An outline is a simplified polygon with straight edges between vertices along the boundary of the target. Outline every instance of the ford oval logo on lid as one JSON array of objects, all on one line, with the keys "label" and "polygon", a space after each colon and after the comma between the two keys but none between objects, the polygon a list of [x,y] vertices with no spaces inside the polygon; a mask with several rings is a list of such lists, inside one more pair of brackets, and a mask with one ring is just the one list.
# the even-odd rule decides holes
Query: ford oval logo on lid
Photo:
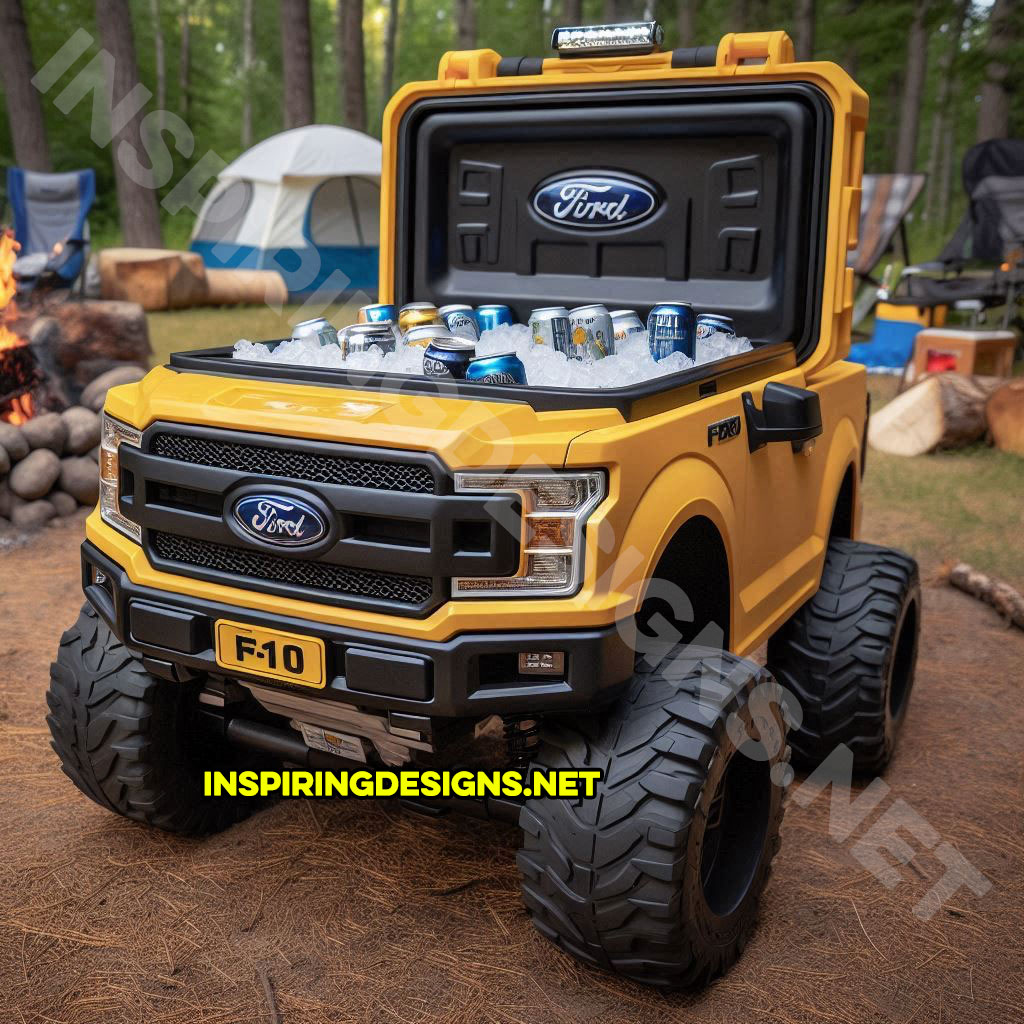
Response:
[{"label": "ford oval logo on lid", "polygon": [[611,174],[591,173],[561,175],[538,188],[531,202],[536,213],[545,220],[566,228],[604,230],[638,223],[651,217],[658,209],[659,201],[653,189],[634,179]]},{"label": "ford oval logo on lid", "polygon": [[311,504],[290,496],[270,494],[251,494],[238,500],[233,507],[234,518],[246,533],[263,541],[284,546],[296,546],[312,544],[324,537],[328,530],[328,524],[322,515]]}]

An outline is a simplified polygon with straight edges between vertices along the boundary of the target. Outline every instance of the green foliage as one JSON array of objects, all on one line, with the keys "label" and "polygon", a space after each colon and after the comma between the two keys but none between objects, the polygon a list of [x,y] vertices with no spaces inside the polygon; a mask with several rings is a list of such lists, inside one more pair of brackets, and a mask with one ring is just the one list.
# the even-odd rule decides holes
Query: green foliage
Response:
[{"label": "green foliage", "polygon": [[[188,152],[176,152],[170,135],[174,173],[160,191],[163,197],[208,150],[228,162],[242,152],[242,100],[251,97],[254,141],[282,130],[282,31],[277,0],[254,0],[254,64],[248,75],[243,71],[242,4],[239,0],[157,0],[166,58],[166,108],[184,117],[194,139]],[[889,171],[899,128],[899,104],[906,61],[907,33],[915,0],[817,0],[815,58],[846,64],[873,100],[865,166],[871,171]],[[393,86],[436,76],[439,55],[456,45],[455,0],[365,0],[364,30],[369,131],[378,133],[386,100],[381,87],[387,20],[393,2],[398,22]],[[57,97],[100,49],[98,39],[42,99],[55,168],[94,167],[99,193],[91,221],[96,238],[113,243],[118,235],[116,196],[110,151],[92,142],[92,100],[89,96],[65,114],[57,106]],[[953,128],[953,206],[944,224],[910,225],[917,255],[927,257],[946,236],[961,211],[959,167],[963,152],[973,143],[990,9],[989,0],[974,0],[953,71],[956,84],[949,105]],[[563,0],[477,0],[477,44],[510,55],[547,54],[551,28],[560,21]],[[317,119],[327,123],[340,120],[338,0],[310,0]],[[96,37],[94,0],[23,0],[36,66],[41,67],[79,27]],[[796,0],[705,0],[697,4],[697,41],[711,44],[733,28],[737,8],[747,7],[747,28],[784,28],[793,33]],[[927,167],[941,56],[946,50],[956,0],[930,0],[928,72],[919,133],[918,167]],[[153,0],[131,0],[140,81],[154,94],[147,109],[156,110],[156,27],[152,17]],[[619,10],[638,19],[650,10],[665,24],[667,46],[676,46],[679,0],[624,0]],[[186,239],[195,215],[189,210],[164,218],[168,244]],[[1019,81],[1024,63],[1022,33],[1015,32],[1007,56],[1012,84]],[[1024,135],[1024,89],[1011,89],[1011,130]],[[0,167],[14,162],[6,109],[0,111]],[[181,77],[183,23],[188,15],[190,48],[187,96]],[[584,0],[585,20],[602,21],[605,0]]]}]

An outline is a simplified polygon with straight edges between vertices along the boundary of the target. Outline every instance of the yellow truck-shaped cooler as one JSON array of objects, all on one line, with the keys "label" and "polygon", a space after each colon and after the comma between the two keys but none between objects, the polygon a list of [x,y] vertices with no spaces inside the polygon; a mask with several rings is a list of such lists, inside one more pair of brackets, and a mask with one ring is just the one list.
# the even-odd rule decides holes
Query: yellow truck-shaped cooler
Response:
[{"label": "yellow truck-shaped cooler", "polygon": [[[597,302],[641,311],[669,298],[732,316],[753,350],[630,387],[595,390],[453,382],[232,359],[231,348],[177,354],[139,383],[112,390],[105,406],[100,505],[88,521],[82,561],[86,602],[78,623],[65,633],[52,671],[49,724],[66,773],[91,799],[118,813],[174,832],[203,833],[228,826],[253,808],[244,797],[203,797],[202,772],[295,764],[311,768],[489,765],[498,769],[600,769],[593,799],[489,797],[448,803],[520,822],[523,901],[541,933],[582,960],[658,985],[697,985],[730,965],[746,944],[777,842],[789,759],[812,767],[844,744],[857,771],[878,772],[889,759],[914,680],[920,601],[916,566],[907,555],[858,542],[867,404],[864,368],[847,363],[854,281],[845,256],[856,241],[868,97],[833,63],[797,63],[785,32],[726,35],[717,46],[658,52],[656,24],[556,31],[557,57],[508,59],[489,49],[445,54],[436,80],[403,86],[384,112],[380,301],[507,302],[523,322],[535,306]],[[767,643],[767,668],[749,659]]]}]

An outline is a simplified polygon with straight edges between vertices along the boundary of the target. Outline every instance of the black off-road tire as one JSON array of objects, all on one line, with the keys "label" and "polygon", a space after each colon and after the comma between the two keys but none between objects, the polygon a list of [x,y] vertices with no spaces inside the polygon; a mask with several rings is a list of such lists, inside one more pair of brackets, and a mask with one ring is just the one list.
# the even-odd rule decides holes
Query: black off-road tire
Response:
[{"label": "black off-road tire", "polygon": [[759,898],[778,847],[783,812],[788,750],[782,713],[774,698],[778,690],[768,672],[731,654],[720,652],[702,659],[666,660],[656,671],[638,672],[625,696],[605,713],[582,719],[545,719],[535,765],[546,770],[600,769],[604,774],[593,799],[528,799],[520,816],[525,841],[518,857],[524,901],[534,924],[543,935],[580,960],[650,984],[667,987],[697,987],[728,968],[740,955],[756,924]]},{"label": "black off-road tire", "polygon": [[878,774],[890,760],[906,714],[914,681],[922,601],[916,561],[901,551],[840,538],[829,543],[819,590],[769,642],[768,664],[779,682],[796,696],[804,713],[801,726],[790,733],[794,765],[811,771],[843,743],[852,750],[857,774]]},{"label": "black off-road tire", "polygon": [[137,821],[178,834],[197,835],[223,830],[261,806],[258,800],[235,797],[206,798],[202,794],[202,771],[254,767],[245,754],[235,751],[202,729],[197,719],[197,691],[195,686],[155,679],[113,634],[89,604],[84,605],[76,624],[63,634],[56,660],[51,666],[51,680],[47,698],[52,745],[68,778],[86,795],[102,807]]}]

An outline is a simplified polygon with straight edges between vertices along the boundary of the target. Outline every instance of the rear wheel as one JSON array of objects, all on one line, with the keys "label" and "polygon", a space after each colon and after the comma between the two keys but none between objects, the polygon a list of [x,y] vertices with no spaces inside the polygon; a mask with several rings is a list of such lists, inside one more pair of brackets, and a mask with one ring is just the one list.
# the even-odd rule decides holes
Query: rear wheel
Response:
[{"label": "rear wheel", "polygon": [[75,625],[63,634],[56,660],[51,666],[51,681],[47,698],[52,745],[65,773],[82,792],[102,807],[129,818],[175,833],[202,834],[221,830],[242,819],[259,806],[258,800],[229,796],[203,797],[202,775],[205,770],[237,770],[261,766],[204,730],[198,716],[197,687],[155,679],[112,633],[89,604],[85,604]]},{"label": "rear wheel", "polygon": [[855,770],[864,775],[879,772],[890,759],[906,714],[914,682],[920,625],[921,597],[917,562],[901,551],[838,538],[829,543],[820,589],[769,642],[768,663],[779,682],[797,697],[803,712],[802,726],[791,734],[794,764],[812,770],[841,743],[853,750]]},{"label": "rear wheel", "polygon": [[604,714],[581,720],[545,720],[535,765],[546,770],[598,768],[604,772],[594,799],[530,799],[520,816],[525,840],[518,858],[524,901],[538,931],[577,958],[647,983],[671,987],[700,985],[729,967],[741,953],[756,924],[758,901],[778,846],[784,791],[777,783],[786,768],[785,728],[769,672],[725,652],[635,677],[626,695]]}]

